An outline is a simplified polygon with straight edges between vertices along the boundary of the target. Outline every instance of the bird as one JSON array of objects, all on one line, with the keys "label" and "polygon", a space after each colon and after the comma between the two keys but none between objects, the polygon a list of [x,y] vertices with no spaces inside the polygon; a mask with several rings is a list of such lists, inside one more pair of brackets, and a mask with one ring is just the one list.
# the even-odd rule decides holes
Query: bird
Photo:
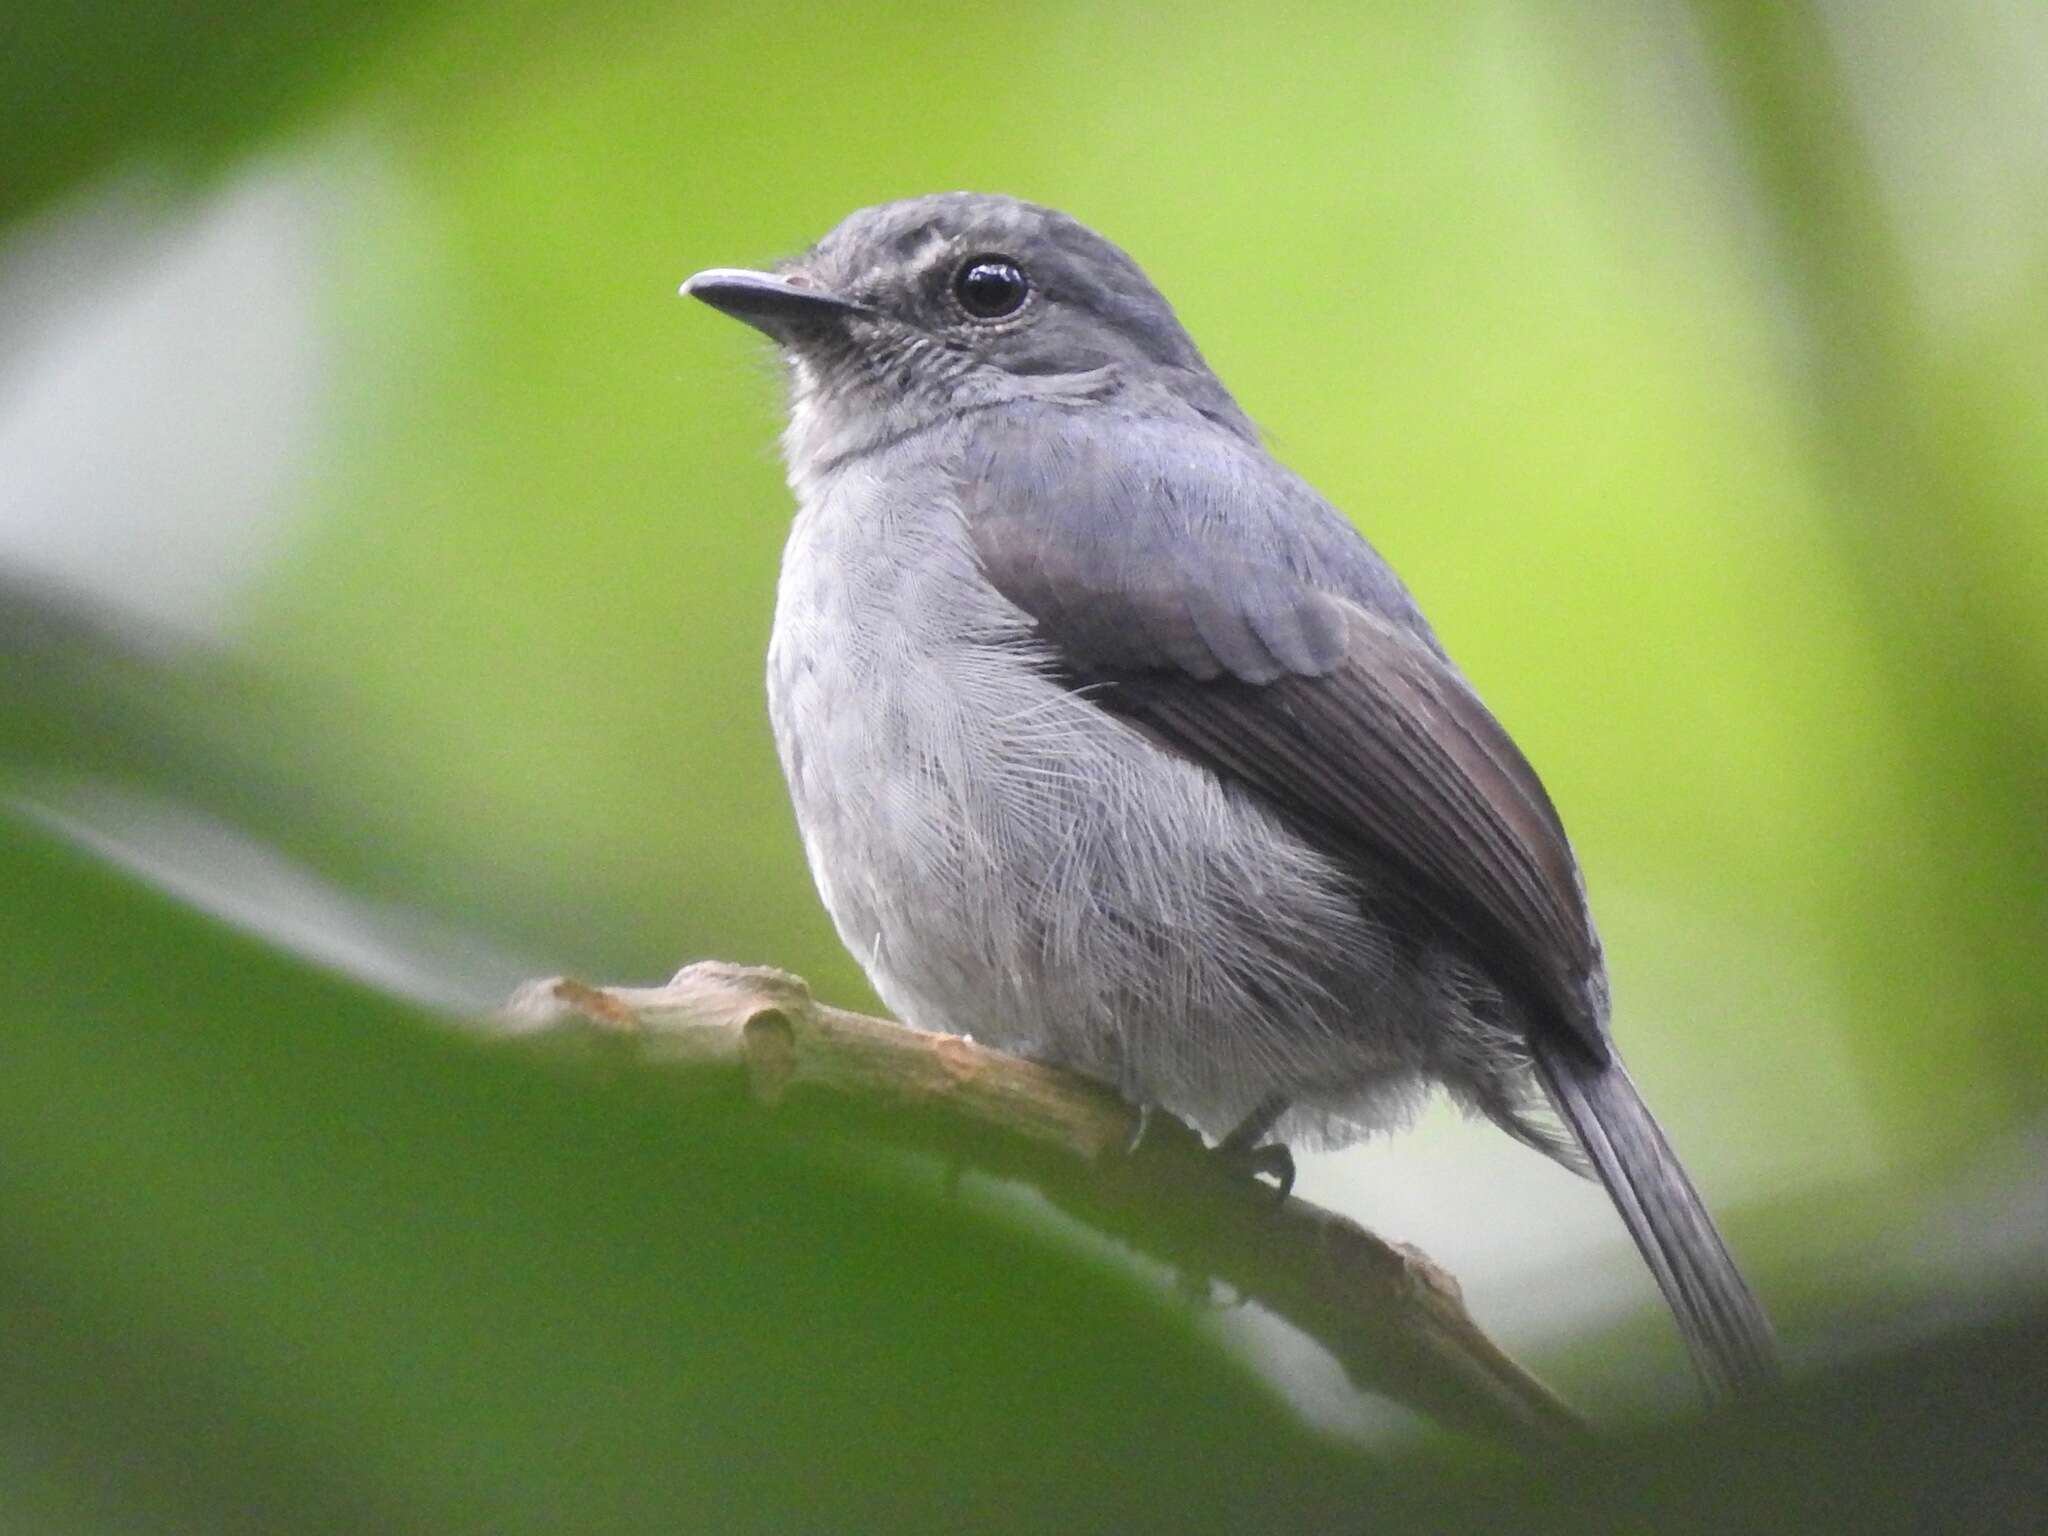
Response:
[{"label": "bird", "polygon": [[1067,214],[1008,196],[954,191],[856,210],[802,255],[768,270],[708,268],[681,291],[771,337],[788,369],[783,455],[797,507],[780,569],[766,671],[769,716],[810,870],[838,932],[886,1004],[909,1026],[961,1034],[1108,1082],[1142,1111],[1169,1110],[1288,1184],[1294,1148],[1334,1148],[1406,1122],[1434,1092],[1604,1187],[1668,1303],[1704,1385],[1716,1397],[1765,1386],[1779,1371],[1771,1325],[1617,1050],[1605,958],[1574,849],[1536,772],[1454,663],[1403,582],[1351,521],[1275,457],[1152,281],[1124,250]]}]

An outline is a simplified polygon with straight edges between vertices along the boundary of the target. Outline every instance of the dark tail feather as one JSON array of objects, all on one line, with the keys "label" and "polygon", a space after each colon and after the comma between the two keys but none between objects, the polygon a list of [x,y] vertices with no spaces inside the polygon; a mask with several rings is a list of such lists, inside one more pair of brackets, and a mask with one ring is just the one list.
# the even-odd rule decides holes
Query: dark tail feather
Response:
[{"label": "dark tail feather", "polygon": [[1577,1136],[1671,1307],[1700,1375],[1713,1393],[1726,1396],[1774,1381],[1779,1372],[1773,1331],[1760,1305],[1735,1264],[1700,1197],[1617,1055],[1604,1065],[1591,1061],[1578,1041],[1539,1039],[1534,1042],[1537,1069],[1557,1108]]}]

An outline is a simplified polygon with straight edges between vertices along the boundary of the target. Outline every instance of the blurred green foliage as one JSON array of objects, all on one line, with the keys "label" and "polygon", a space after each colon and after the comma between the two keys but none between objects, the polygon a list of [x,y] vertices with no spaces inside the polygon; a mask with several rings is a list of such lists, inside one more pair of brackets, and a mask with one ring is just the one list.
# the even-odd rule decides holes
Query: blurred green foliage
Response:
[{"label": "blurred green foliage", "polygon": [[508,1047],[467,1042],[229,934],[46,841],[12,832],[0,846],[0,888],[35,893],[38,943],[10,966],[0,1179],[0,1402],[8,1405],[0,1520],[10,1529],[446,1531],[906,1529],[999,1527],[1027,1497],[1035,1518],[1064,1529],[1241,1529],[1278,1485],[1325,1519],[1361,1491],[1357,1461],[1318,1443],[1195,1336],[1186,1315],[1144,1303],[1134,1277],[1005,1230],[969,1199],[935,1199],[937,1179],[804,1124],[768,1125],[740,1093],[684,1099],[640,1074],[546,1073]]},{"label": "blurred green foliage", "polygon": [[[1146,265],[1282,455],[1351,514],[1413,583],[1449,644],[1542,769],[1582,851],[1615,966],[1624,1040],[1690,1152],[1810,1179],[1794,1199],[1753,1178],[1736,1228],[1820,1338],[1841,1322],[1843,1232],[1889,1236],[2048,1110],[2048,157],[2048,25],[2024,7],[1536,4],[802,8],[529,3],[17,4],[0,19],[0,305],[54,230],[103,228],[89,257],[30,275],[89,307],[96,264],[141,267],[252,184],[300,188],[319,428],[278,511],[293,521],[206,646],[153,651],[83,598],[0,596],[0,747],[22,785],[104,774],[229,818],[348,888],[456,918],[545,970],[650,978],[700,954],[787,965],[842,1002],[865,994],[810,893],[762,715],[759,677],[787,503],[773,451],[779,385],[755,338],[673,300],[687,272],[800,249],[854,205],[958,185],[1041,197],[1104,229]],[[0,848],[0,935],[18,981],[0,1007],[0,1305],[9,1317],[0,1477],[47,1528],[622,1528],[688,1515],[711,1530],[897,1526],[1242,1529],[1273,1487],[1310,1525],[1385,1474],[1293,1425],[1212,1342],[1118,1271],[934,1196],[926,1175],[630,1084],[573,1082],[421,1030],[419,1019],[136,890],[16,823]],[[0,317],[0,428],[7,418],[57,308]],[[1822,1445],[1832,1409],[1728,1431]],[[1683,1509],[1701,1474],[1646,1443]],[[1813,1387],[1818,1404],[1854,1403],[1879,1371]]]}]

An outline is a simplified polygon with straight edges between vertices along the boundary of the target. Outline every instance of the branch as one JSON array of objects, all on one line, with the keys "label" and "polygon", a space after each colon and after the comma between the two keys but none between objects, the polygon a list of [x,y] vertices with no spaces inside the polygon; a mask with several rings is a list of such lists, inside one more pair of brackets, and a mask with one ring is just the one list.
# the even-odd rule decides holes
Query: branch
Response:
[{"label": "branch", "polygon": [[762,1107],[850,1117],[867,1133],[1028,1183],[1067,1213],[1189,1276],[1217,1279],[1315,1339],[1339,1361],[1356,1387],[1390,1397],[1452,1425],[1537,1451],[1584,1435],[1584,1425],[1552,1392],[1491,1343],[1465,1311],[1456,1281],[1416,1248],[1385,1241],[1342,1216],[1297,1198],[1276,1202],[1274,1190],[1210,1151],[1185,1123],[1155,1111],[1135,1152],[1138,1113],[1105,1085],[953,1036],[937,1035],[817,1003],[802,980],[779,971],[706,961],[683,969],[663,988],[598,988],[562,977],[530,983],[508,1005],[506,1021],[526,1035],[602,1049],[629,1048],[649,1066],[745,1084]]}]

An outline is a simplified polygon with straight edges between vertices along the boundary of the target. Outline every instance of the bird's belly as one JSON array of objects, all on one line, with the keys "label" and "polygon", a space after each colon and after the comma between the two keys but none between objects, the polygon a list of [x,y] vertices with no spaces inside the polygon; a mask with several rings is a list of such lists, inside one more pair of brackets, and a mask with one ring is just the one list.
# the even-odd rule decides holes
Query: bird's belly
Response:
[{"label": "bird's belly", "polygon": [[1271,1093],[1361,1106],[1377,1083],[1402,1090],[1416,1073],[1423,1008],[1397,938],[1365,918],[1356,876],[1341,874],[1246,796],[1168,751],[1033,665],[1026,636],[948,642],[889,621],[856,631],[784,596],[770,657],[771,710],[808,859],[839,933],[891,1008],[915,1027],[961,1032],[1087,1072],[1220,1131]]}]

